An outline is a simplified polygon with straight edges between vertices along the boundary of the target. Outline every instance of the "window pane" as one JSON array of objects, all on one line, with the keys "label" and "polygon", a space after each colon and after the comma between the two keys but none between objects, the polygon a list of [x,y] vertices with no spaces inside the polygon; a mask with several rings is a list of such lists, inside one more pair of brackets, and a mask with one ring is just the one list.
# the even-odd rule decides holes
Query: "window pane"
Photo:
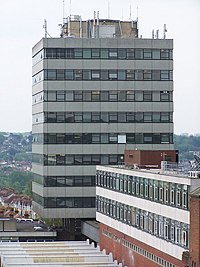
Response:
[{"label": "window pane", "polygon": [[143,70],[136,70],[135,73],[135,80],[143,80]]},{"label": "window pane", "polygon": [[83,70],[83,80],[91,80],[91,70]]},{"label": "window pane", "polygon": [[134,80],[135,75],[134,74],[134,70],[127,70],[126,73],[126,79],[129,80]]},{"label": "window pane", "polygon": [[83,101],[91,101],[91,92],[89,91],[83,91]]},{"label": "window pane", "polygon": [[125,70],[118,70],[118,80],[125,80],[126,79],[126,75]]},{"label": "window pane", "polygon": [[144,122],[152,122],[152,113],[150,112],[144,112]]},{"label": "window pane", "polygon": [[108,91],[101,91],[101,101],[106,101],[104,102],[108,101],[108,97],[109,97]]},{"label": "window pane", "polygon": [[143,59],[143,49],[135,49],[135,59]]},{"label": "window pane", "polygon": [[126,49],[118,49],[118,59],[125,59],[126,57]]},{"label": "window pane", "polygon": [[135,113],[135,121],[138,122],[143,122],[143,113],[141,112],[137,112],[139,113]]},{"label": "window pane", "polygon": [[169,101],[170,99],[169,100],[170,92],[168,91],[161,91],[160,94],[160,100],[163,101]]},{"label": "window pane", "polygon": [[135,97],[134,91],[127,91],[126,98],[127,96],[127,101],[134,101]]},{"label": "window pane", "polygon": [[108,71],[106,70],[102,70],[101,73],[101,80],[108,80]]},{"label": "window pane", "polygon": [[144,59],[151,59],[152,57],[151,49],[144,49]]},{"label": "window pane", "polygon": [[126,101],[126,91],[118,91],[118,100],[121,101]]},{"label": "window pane", "polygon": [[63,69],[58,69],[57,72],[57,80],[64,80],[65,78],[65,70]]},{"label": "window pane", "polygon": [[117,70],[110,70],[109,73],[109,80],[117,80]]},{"label": "window pane", "polygon": [[117,91],[110,91],[109,94],[109,101],[117,101]]},{"label": "window pane", "polygon": [[160,59],[160,50],[158,49],[153,49],[152,54],[152,58],[155,59]]},{"label": "window pane", "polygon": [[108,59],[108,49],[101,49],[101,58],[104,59]]},{"label": "window pane", "polygon": [[105,144],[109,143],[108,136],[108,134],[101,134],[101,143]]},{"label": "window pane", "polygon": [[65,79],[68,80],[73,80],[73,70],[66,70],[65,73]]},{"label": "window pane", "polygon": [[144,96],[144,101],[152,101],[152,92],[144,92],[143,98]]},{"label": "window pane", "polygon": [[57,94],[57,101],[63,101],[61,102],[65,101],[65,92],[63,91],[58,91]]},{"label": "window pane", "polygon": [[82,70],[74,70],[74,80],[82,80]]},{"label": "window pane", "polygon": [[127,51],[127,59],[134,59],[134,49],[130,48],[128,48]]},{"label": "window pane", "polygon": [[48,71],[47,74],[48,75],[47,78],[49,80],[56,80],[56,70],[46,70]]},{"label": "window pane", "polygon": [[135,101],[143,101],[143,92],[139,91],[136,91],[135,94]]},{"label": "window pane", "polygon": [[92,51],[92,58],[100,58],[100,49],[96,48],[93,48]]},{"label": "window pane", "polygon": [[48,92],[48,101],[56,101],[56,92]]},{"label": "window pane", "polygon": [[126,122],[126,113],[124,112],[119,112],[118,115],[118,122]]},{"label": "window pane", "polygon": [[161,74],[160,79],[163,80],[169,80],[169,71],[165,70],[161,70],[161,72],[160,76]]},{"label": "window pane", "polygon": [[92,70],[92,80],[99,80],[100,78],[100,71],[98,70]]},{"label": "window pane", "polygon": [[109,49],[109,58],[113,59],[117,59],[117,49]]},{"label": "window pane", "polygon": [[66,94],[66,101],[73,101],[74,100],[73,95],[73,91],[67,91]]},{"label": "window pane", "polygon": [[82,49],[79,48],[75,48],[74,51],[74,57],[77,58],[82,58]]},{"label": "window pane", "polygon": [[83,49],[83,57],[84,59],[91,58],[91,49]]},{"label": "window pane", "polygon": [[144,80],[151,80],[152,78],[152,72],[149,70],[144,70],[143,76]]},{"label": "window pane", "polygon": [[156,80],[156,81],[160,80],[160,71],[158,70],[153,70],[152,73],[152,80]]}]

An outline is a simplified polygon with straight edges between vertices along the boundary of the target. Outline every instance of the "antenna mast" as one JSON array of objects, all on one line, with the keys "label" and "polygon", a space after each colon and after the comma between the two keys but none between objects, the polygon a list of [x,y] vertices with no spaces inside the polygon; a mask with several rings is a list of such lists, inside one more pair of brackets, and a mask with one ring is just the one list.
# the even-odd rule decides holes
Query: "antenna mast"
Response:
[{"label": "antenna mast", "polygon": [[63,23],[64,25],[65,12],[65,0],[63,0]]},{"label": "antenna mast", "polygon": [[163,39],[166,39],[166,33],[167,31],[166,24],[164,24],[163,33]]},{"label": "antenna mast", "polygon": [[45,38],[47,38],[47,21],[48,20],[44,19],[44,23],[43,27],[45,32]]},{"label": "antenna mast", "polygon": [[44,23],[43,27],[45,31],[45,38],[47,38],[47,35],[52,38],[48,32],[47,31],[47,21],[48,20],[44,19]]},{"label": "antenna mast", "polygon": [[110,4],[109,0],[108,1],[108,19],[110,19]]},{"label": "antenna mast", "polygon": [[70,1],[70,19],[71,17],[71,0]]}]

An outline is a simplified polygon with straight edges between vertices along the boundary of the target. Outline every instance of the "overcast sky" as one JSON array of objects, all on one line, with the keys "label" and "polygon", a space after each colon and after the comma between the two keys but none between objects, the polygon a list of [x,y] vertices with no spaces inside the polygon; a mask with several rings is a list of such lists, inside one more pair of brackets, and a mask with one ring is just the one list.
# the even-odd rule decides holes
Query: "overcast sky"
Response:
[{"label": "overcast sky", "polygon": [[138,13],[139,23],[139,35],[145,38],[151,38],[152,29],[160,29],[160,37],[162,37],[163,29],[163,25],[167,24],[167,38],[174,38],[174,125],[176,134],[185,133],[195,134],[200,133],[200,81],[199,83],[200,72],[200,0],[108,0],[101,0],[97,1],[93,0],[65,0],[65,8],[63,13],[63,0],[0,0],[0,131],[11,131],[16,132],[31,131],[31,113],[32,109],[31,90],[32,47],[44,36],[44,28],[43,30],[44,19],[47,19],[48,33],[53,37],[58,37],[60,33],[58,24],[62,22],[63,14],[67,17],[70,13],[74,15],[81,15],[83,19],[88,19],[93,17],[94,10],[100,11],[100,18],[108,18],[128,20],[131,12],[132,19],[136,19]]}]

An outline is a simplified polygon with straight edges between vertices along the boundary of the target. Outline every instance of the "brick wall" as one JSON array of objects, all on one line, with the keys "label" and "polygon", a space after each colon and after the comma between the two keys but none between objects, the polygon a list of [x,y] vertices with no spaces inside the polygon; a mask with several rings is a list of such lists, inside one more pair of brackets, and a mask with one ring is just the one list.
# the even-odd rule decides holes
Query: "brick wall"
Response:
[{"label": "brick wall", "polygon": [[[190,210],[190,267],[200,267],[200,199],[199,197],[191,196],[190,205],[191,205]],[[196,266],[195,264],[196,262]]]},{"label": "brick wall", "polygon": [[[155,261],[148,259],[148,257],[143,256],[139,253],[136,252],[129,248],[122,245],[122,240],[125,240],[139,247],[152,254],[173,264],[179,267],[182,267],[182,262],[179,260],[154,248],[147,244],[143,243],[120,232],[119,232],[112,228],[102,224],[100,224],[100,248],[102,249],[106,249],[107,254],[108,253],[112,252],[113,254],[114,259],[116,259],[124,265],[122,266],[133,267],[155,267],[162,266],[155,262]],[[103,230],[112,234],[112,236],[108,237],[103,234],[102,233]],[[116,238],[117,237],[120,239],[116,240]]]}]

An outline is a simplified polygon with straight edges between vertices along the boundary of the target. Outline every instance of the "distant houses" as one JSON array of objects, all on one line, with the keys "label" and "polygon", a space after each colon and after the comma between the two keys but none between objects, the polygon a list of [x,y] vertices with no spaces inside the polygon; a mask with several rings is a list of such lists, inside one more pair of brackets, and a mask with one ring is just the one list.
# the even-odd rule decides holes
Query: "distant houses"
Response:
[{"label": "distant houses", "polygon": [[3,188],[1,189],[0,190],[0,217],[14,217],[16,218],[21,217],[25,217],[30,218],[34,217],[34,215],[32,209],[32,201],[31,197],[24,195],[18,193],[18,192],[11,188]]}]

